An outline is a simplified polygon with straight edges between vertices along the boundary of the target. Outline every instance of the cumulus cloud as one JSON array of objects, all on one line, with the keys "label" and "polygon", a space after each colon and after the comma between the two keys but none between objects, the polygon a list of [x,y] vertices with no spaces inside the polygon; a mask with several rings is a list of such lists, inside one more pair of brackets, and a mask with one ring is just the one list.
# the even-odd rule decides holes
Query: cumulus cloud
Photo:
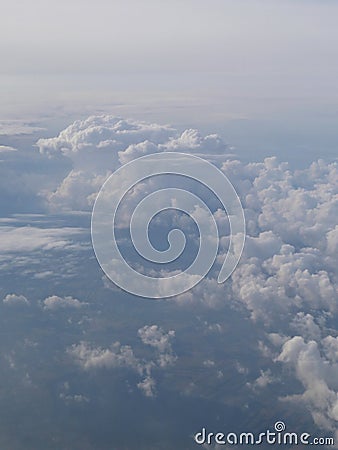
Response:
[{"label": "cumulus cloud", "polygon": [[[304,384],[304,394],[296,397],[312,410],[315,423],[332,430],[338,408],[334,397],[337,387],[333,380],[336,375],[336,338],[329,329],[328,322],[334,323],[337,315],[338,183],[338,164],[321,161],[313,162],[308,168],[296,170],[272,156],[261,162],[244,163],[226,155],[226,146],[217,135],[202,136],[197,130],[178,131],[170,127],[107,116],[94,116],[82,121],[76,121],[54,138],[38,140],[39,151],[53,158],[66,158],[73,168],[55,190],[47,192],[46,198],[51,208],[89,210],[103,182],[115,169],[139,156],[164,151],[181,151],[200,154],[216,162],[236,188],[244,208],[247,227],[247,238],[241,262],[225,285],[218,285],[215,275],[224,259],[229,239],[227,226],[222,238],[217,262],[206,279],[192,290],[181,295],[175,300],[185,305],[200,303],[207,307],[220,308],[227,302],[235,308],[242,307],[266,334],[257,345],[264,357],[293,368],[296,377]],[[138,333],[144,344],[153,348],[156,354],[152,364],[162,368],[175,361],[171,345],[174,335],[163,331],[159,326],[152,325],[141,328]],[[121,350],[93,348],[80,344],[78,358],[84,368],[102,364],[112,365]],[[130,202],[122,212],[121,226],[128,222],[128,208],[137,204],[141,195],[150,185],[144,184],[133,190]],[[255,389],[266,386],[273,381],[279,382],[267,368],[256,380]],[[154,392],[153,377],[142,369],[143,380],[138,386],[149,395]],[[225,224],[225,216],[215,208],[214,216],[218,225]],[[171,222],[186,229],[185,218],[176,218]],[[151,186],[154,190],[159,186],[155,180]]]},{"label": "cumulus cloud", "polygon": [[330,249],[334,248],[336,221],[338,209],[337,195],[338,177],[337,163],[325,164],[320,161],[311,165],[309,169],[291,171],[285,163],[281,164],[274,158],[268,158],[262,163],[241,164],[237,161],[229,161],[223,164],[223,169],[233,182],[241,196],[247,220],[247,239],[241,264],[233,275],[233,288],[235,293],[246,305],[255,319],[264,317],[267,321],[273,312],[286,313],[291,307],[323,309],[332,313],[337,311],[336,297],[337,266]]},{"label": "cumulus cloud", "polygon": [[310,313],[305,314],[304,312],[299,312],[292,321],[291,328],[296,332],[301,334],[301,336],[308,340],[312,340],[319,341],[321,338],[321,329],[319,325],[315,321],[314,317]]},{"label": "cumulus cloud", "polygon": [[171,151],[187,151],[190,153],[214,154],[225,153],[226,146],[222,140],[218,135],[214,134],[203,137],[198,130],[192,129],[187,129],[181,134],[177,137],[172,137],[166,145],[166,150]]},{"label": "cumulus cloud", "polygon": [[[338,215],[337,187],[338,183],[337,163],[328,164],[318,160],[305,170],[291,170],[287,163],[280,163],[275,157],[267,158],[262,162],[246,164],[223,155],[222,169],[237,189],[244,207],[247,224],[247,239],[242,262],[232,276],[232,295],[239,299],[250,311],[253,319],[272,320],[274,315],[287,314],[291,307],[296,306],[301,312],[306,307],[318,308],[335,313],[337,290],[335,286],[337,277],[335,255],[338,238],[336,219]],[[181,150],[193,153],[197,151],[212,154],[222,153],[226,147],[217,135],[203,137],[197,130],[185,130],[182,134],[170,127],[108,116],[93,116],[85,120],[75,122],[54,138],[38,140],[40,152],[50,155],[62,155],[72,162],[73,168],[55,191],[47,195],[50,205],[67,209],[89,209],[100,187],[109,174],[118,167],[138,156],[155,152],[168,150],[172,151]],[[140,191],[135,189],[127,209],[138,203]],[[220,291],[210,285],[205,298],[211,293],[216,302],[215,293]],[[219,217],[218,222],[224,222],[223,217]],[[225,255],[220,254],[219,263]],[[215,217],[221,215],[216,211]]]},{"label": "cumulus cloud", "polygon": [[147,325],[138,330],[138,334],[143,344],[151,346],[155,351],[155,360],[151,359],[143,359],[136,356],[133,348],[128,345],[122,345],[118,342],[113,343],[110,347],[106,348],[94,346],[87,342],[83,341],[78,344],[74,344],[70,347],[68,347],[67,352],[81,368],[87,371],[93,370],[121,368],[124,367],[136,372],[143,378],[136,386],[148,397],[154,397],[156,394],[156,381],[152,374],[154,368],[162,369],[170,365],[174,364],[177,358],[172,351],[171,340],[176,334],[173,330],[166,333],[162,328],[157,325]]},{"label": "cumulus cloud", "polygon": [[68,347],[67,353],[74,358],[77,363],[85,370],[106,368],[127,367],[131,368],[143,374],[143,369],[133,352],[132,348],[129,346],[123,346],[118,342],[116,342],[109,348],[94,347],[87,342],[83,341],[78,344],[75,344],[69,348]]},{"label": "cumulus cloud", "polygon": [[338,418],[338,366],[336,357],[338,350],[337,340],[331,337],[325,339],[322,344],[324,348],[324,355],[320,350],[321,345],[314,341],[305,342],[301,336],[295,336],[287,341],[283,346],[282,350],[277,360],[290,365],[294,370],[297,377],[304,387],[304,393],[300,395],[288,396],[287,400],[304,402],[308,407],[316,424],[322,428],[328,429],[335,433],[337,428]]},{"label": "cumulus cloud", "polygon": [[197,130],[186,130],[181,133],[167,125],[161,125],[132,120],[127,120],[112,116],[104,115],[100,116],[92,116],[85,120],[78,120],[64,130],[56,138],[39,139],[37,144],[41,153],[47,155],[51,158],[63,157],[69,160],[73,167],[55,191],[43,192],[51,208],[86,210],[90,209],[101,186],[107,177],[120,166],[140,156],[157,152],[170,151],[187,151],[195,153],[224,153],[226,146],[217,135],[202,136]]},{"label": "cumulus cloud", "polygon": [[144,344],[149,345],[156,349],[158,353],[158,363],[160,367],[165,367],[165,366],[173,364],[177,358],[174,354],[172,349],[171,342],[175,335],[174,329],[166,333],[162,328],[156,325],[152,325],[150,326],[146,326],[138,330],[138,334]]},{"label": "cumulus cloud", "polygon": [[43,305],[44,310],[54,311],[55,310],[69,308],[74,308],[79,309],[89,304],[78,300],[71,297],[72,296],[61,297],[54,295],[46,298],[43,302],[44,307]]},{"label": "cumulus cloud", "polygon": [[4,304],[9,305],[29,305],[30,303],[27,298],[23,295],[12,294],[8,294],[4,297],[3,302]]},{"label": "cumulus cloud", "polygon": [[147,376],[147,377],[137,384],[137,387],[143,392],[146,397],[154,397],[155,395],[156,390],[155,389],[156,385],[155,381],[151,376]]},{"label": "cumulus cloud", "polygon": [[[332,431],[336,429],[337,371],[335,356],[336,340],[330,335],[329,322],[337,317],[337,264],[335,251],[337,239],[336,233],[338,212],[338,167],[336,163],[314,162],[307,169],[291,170],[287,163],[281,163],[275,158],[267,158],[261,163],[244,164],[234,160],[224,162],[222,168],[235,186],[242,200],[247,222],[247,239],[241,262],[232,276],[230,298],[241,302],[249,312],[253,321],[257,322],[266,331],[266,342],[259,342],[259,349],[265,358],[279,362],[293,368],[295,377],[303,384],[304,394],[286,396],[288,400],[300,402],[310,411],[317,426]],[[278,381],[269,370],[262,373],[253,384],[254,390]]]},{"label": "cumulus cloud", "polygon": [[267,371],[261,370],[260,372],[260,376],[252,383],[248,383],[248,386],[252,388],[253,390],[262,389],[275,382],[276,382],[276,380],[272,373],[270,369],[266,370]]}]

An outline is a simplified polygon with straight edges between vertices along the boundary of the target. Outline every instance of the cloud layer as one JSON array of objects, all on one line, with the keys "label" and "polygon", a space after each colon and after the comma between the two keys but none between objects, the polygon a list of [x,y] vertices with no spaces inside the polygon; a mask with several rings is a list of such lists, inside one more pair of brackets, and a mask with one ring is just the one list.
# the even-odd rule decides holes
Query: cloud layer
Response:
[{"label": "cloud layer", "polygon": [[[223,285],[216,283],[217,272],[224,259],[229,241],[227,219],[217,205],[213,203],[213,213],[218,226],[223,228],[217,262],[207,278],[192,290],[175,299],[177,303],[189,308],[195,305],[221,309],[225,304],[242,311],[264,335],[257,345],[268,367],[263,368],[248,385],[254,391],[263,390],[281,382],[283,374],[290,373],[303,387],[301,395],[291,390],[280,399],[305,405],[311,413],[314,421],[321,428],[333,431],[337,424],[337,334],[335,330],[337,317],[338,183],[338,165],[320,160],[301,170],[293,169],[275,157],[247,164],[227,155],[227,147],[217,135],[204,136],[195,130],[178,131],[170,127],[107,116],[93,116],[83,121],[77,121],[61,132],[58,137],[38,140],[39,150],[53,162],[67,161],[71,168],[55,190],[46,189],[41,193],[50,209],[90,211],[98,191],[106,179],[115,169],[139,156],[166,151],[180,151],[202,155],[217,165],[228,177],[238,192],[244,209],[247,226],[247,239],[241,262],[228,282]],[[109,347],[101,347],[84,341],[69,347],[68,353],[85,371],[103,368],[127,367],[142,376],[137,385],[148,397],[156,394],[155,380],[152,372],[154,367],[162,368],[175,363],[176,357],[170,345],[175,333],[164,331],[156,325],[140,327],[138,335],[144,345],[154,351],[153,359],[147,361],[135,355],[132,347],[116,342]],[[135,188],[121,214],[120,223],[122,231],[128,222],[131,210],[150,189],[155,190],[162,186],[162,181],[156,180]],[[29,246],[34,248],[36,240],[46,248],[65,245],[66,236],[47,229],[29,240]],[[161,227],[174,225],[185,229],[190,237],[191,227],[184,216],[157,218],[157,225]],[[24,231],[7,228],[8,236],[13,240],[2,245],[16,249],[17,236]],[[49,300],[45,306],[51,308],[57,305],[74,306],[77,300],[66,298],[55,301]],[[217,358],[206,358],[204,366],[210,370],[217,365]],[[250,368],[241,371],[243,376],[250,374]],[[200,193],[196,187],[190,187],[193,192]],[[128,246],[122,238],[123,245]]]}]

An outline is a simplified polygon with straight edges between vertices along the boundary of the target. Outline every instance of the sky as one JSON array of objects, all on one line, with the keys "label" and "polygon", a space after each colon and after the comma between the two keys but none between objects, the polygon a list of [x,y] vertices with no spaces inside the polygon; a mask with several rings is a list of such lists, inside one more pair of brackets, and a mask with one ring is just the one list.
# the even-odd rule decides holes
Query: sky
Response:
[{"label": "sky", "polygon": [[[335,444],[323,448],[338,448],[338,328],[337,303],[338,197],[337,134],[338,105],[337,4],[336,0],[244,0],[124,1],[89,0],[12,2],[2,1],[3,23],[0,29],[0,324],[0,448],[14,450],[192,450],[199,447],[193,436],[203,429],[228,433],[273,431],[276,423],[282,421],[287,431],[335,438]],[[120,253],[132,268],[148,276],[162,278],[184,273],[199,254],[200,241],[218,245],[215,259],[203,280],[191,289],[168,299],[159,283],[148,297],[137,296],[139,281],[131,276],[125,292],[107,277],[97,261],[91,239],[91,216],[99,190],[113,173],[141,156],[150,161],[169,152],[204,158],[232,183],[244,211],[246,239],[238,265],[224,284],[216,281],[232,243],[238,253],[244,238],[240,232],[230,237],[231,221],[217,192],[193,179],[178,175],[161,175],[137,182],[123,197],[112,227]],[[158,254],[168,249],[179,229],[188,244],[174,261],[163,264],[149,261],[135,250],[130,222],[139,204],[135,232],[147,233]],[[188,212],[180,209],[179,196],[167,190],[167,196],[147,198],[173,186],[205,202],[206,211],[196,202]],[[143,175],[137,165],[123,179],[122,187]],[[166,201],[167,208],[148,218],[149,211]],[[242,448],[210,444],[199,448]],[[103,246],[109,250],[109,236]],[[216,239],[211,222],[220,236]]]},{"label": "sky", "polygon": [[1,80],[1,119],[39,120],[54,116],[51,125],[58,132],[73,119],[101,111],[137,119],[141,117],[181,127],[198,127],[209,133],[217,132],[246,158],[254,152],[261,158],[279,152],[300,166],[307,157],[311,160],[324,153],[334,158],[337,141],[335,126],[337,119],[337,91],[338,67],[336,18],[338,5],[334,0],[280,1],[276,0],[224,1],[145,2],[77,1],[44,2],[35,0],[31,2],[4,2],[3,9],[6,20],[0,30]]},{"label": "sky", "polygon": [[125,2],[93,1],[45,2],[34,0],[28,4],[24,2],[4,2],[6,21],[1,29],[2,45],[7,64],[2,68],[2,72],[64,73],[81,72],[166,71],[229,72],[255,74],[268,80],[273,73],[280,72],[290,76],[286,82],[290,82],[292,74],[322,73],[323,79],[332,75],[322,70],[324,65],[337,69],[336,47],[327,45],[337,37],[335,17],[337,6],[336,1],[286,1],[244,0],[239,2],[214,0],[210,3],[189,0],[166,3],[148,0],[141,3],[130,0]]}]

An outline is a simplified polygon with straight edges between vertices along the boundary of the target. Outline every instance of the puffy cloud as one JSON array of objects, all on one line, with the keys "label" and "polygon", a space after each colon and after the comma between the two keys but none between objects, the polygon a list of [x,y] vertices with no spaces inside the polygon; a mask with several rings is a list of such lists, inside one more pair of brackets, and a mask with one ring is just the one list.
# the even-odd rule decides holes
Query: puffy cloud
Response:
[{"label": "puffy cloud", "polygon": [[[164,151],[181,151],[200,154],[216,162],[234,185],[241,199],[245,213],[247,228],[247,238],[242,258],[231,278],[223,285],[217,284],[215,275],[224,258],[229,240],[227,226],[222,238],[218,258],[208,277],[192,290],[181,295],[175,300],[183,305],[198,304],[220,309],[226,302],[235,308],[245,308],[254,322],[258,322],[266,337],[259,342],[259,349],[265,358],[292,366],[296,377],[304,384],[305,392],[299,399],[311,409],[317,425],[332,429],[337,411],[334,382],[337,346],[336,339],[327,327],[327,322],[335,320],[337,312],[337,282],[338,277],[336,256],[338,247],[338,165],[320,160],[301,170],[295,170],[275,157],[267,158],[262,162],[244,163],[225,154],[226,147],[217,135],[203,136],[196,130],[186,130],[181,133],[169,127],[106,116],[99,116],[76,122],[52,139],[41,139],[38,143],[41,152],[52,158],[66,158],[73,168],[55,190],[46,194],[50,207],[89,210],[102,184],[113,170],[139,156]],[[156,355],[151,367],[171,364],[176,359],[170,345],[174,336],[155,325],[142,327],[138,333],[144,344],[153,347]],[[130,212],[144,194],[164,185],[155,180],[136,187],[130,194],[129,202],[121,208],[120,224],[123,229],[128,223]],[[116,360],[115,349],[85,348],[82,352],[82,364],[92,367],[91,361],[107,361],[106,366]],[[143,368],[143,378],[138,387],[149,394],[154,392],[153,377]],[[277,380],[267,368],[256,380],[256,389]],[[191,232],[184,216],[172,218],[170,224]],[[215,206],[214,216],[218,225],[225,224],[226,218]],[[314,372],[312,379],[307,372]]]},{"label": "puffy cloud", "polygon": [[69,308],[74,308],[78,309],[83,307],[87,305],[87,303],[83,302],[80,301],[71,297],[72,296],[61,297],[54,295],[46,298],[43,302],[44,307],[43,305],[44,310],[48,310],[52,311],[60,309]]},{"label": "puffy cloud", "polygon": [[174,363],[177,358],[174,354],[171,345],[171,341],[175,334],[173,330],[166,333],[162,328],[157,325],[147,325],[138,330],[138,334],[143,344],[151,346],[155,351],[155,360],[148,360],[137,357],[132,347],[128,345],[122,345],[118,342],[113,343],[109,348],[96,347],[87,342],[83,341],[68,348],[67,352],[81,368],[87,371],[101,369],[128,368],[136,372],[143,378],[136,386],[148,397],[154,397],[156,394],[156,382],[152,374],[153,368],[162,369]]},{"label": "puffy cloud", "polygon": [[79,365],[86,370],[106,368],[127,367],[131,368],[141,373],[143,372],[142,366],[135,356],[131,347],[129,346],[123,346],[118,342],[114,343],[110,348],[93,347],[87,342],[82,341],[78,344],[75,344],[69,348],[68,347],[67,353],[74,358]]},{"label": "puffy cloud", "polygon": [[200,134],[198,130],[192,129],[186,129],[181,135],[176,138],[172,137],[166,145],[166,150],[171,151],[179,151],[192,153],[213,154],[224,154],[226,147],[224,143],[220,137],[215,134],[204,137]]},{"label": "puffy cloud", "polygon": [[152,325],[150,326],[146,326],[138,330],[138,334],[144,344],[150,345],[158,351],[158,363],[160,367],[164,367],[172,364],[176,361],[176,357],[173,353],[171,342],[175,335],[175,331],[171,330],[167,333],[160,327],[156,325]]},{"label": "puffy cloud", "polygon": [[8,294],[4,297],[3,302],[4,304],[9,305],[29,305],[30,303],[27,298],[23,295],[12,294]]},{"label": "puffy cloud", "polygon": [[320,351],[320,347],[317,342],[313,341],[305,342],[301,336],[295,336],[287,341],[283,346],[282,350],[277,360],[290,365],[295,371],[296,376],[303,385],[305,390],[303,394],[287,397],[287,400],[302,401],[308,406],[314,420],[319,427],[334,431],[337,429],[338,417],[338,366],[336,358],[330,359],[336,354],[338,347],[335,339],[331,337],[327,338],[322,342],[327,352],[323,355]]},{"label": "puffy cloud", "polygon": [[122,164],[126,163],[140,156],[157,152],[170,151],[182,151],[215,154],[224,153],[226,146],[217,135],[201,136],[197,130],[187,130],[181,133],[167,125],[161,125],[132,120],[126,120],[112,116],[104,115],[100,116],[92,116],[85,120],[78,120],[61,132],[57,137],[38,140],[37,144],[41,153],[53,158],[64,157],[72,163],[72,169],[59,185],[56,190],[43,193],[52,208],[87,210],[90,209],[100,188],[107,177]]},{"label": "puffy cloud", "polygon": [[[286,163],[279,163],[276,158],[267,158],[261,163],[244,164],[238,161],[226,161],[222,167],[239,192],[245,211],[247,223],[247,239],[241,262],[232,276],[230,299],[240,301],[250,313],[252,319],[264,328],[266,341],[260,341],[259,347],[267,362],[277,361],[293,368],[295,377],[304,385],[304,393],[300,395],[288,395],[286,399],[303,403],[311,413],[317,426],[332,431],[336,428],[337,390],[337,360],[334,356],[336,351],[336,339],[331,336],[327,323],[337,317],[337,267],[335,250],[337,241],[338,167],[336,163],[329,164],[319,161],[302,170],[291,170]],[[277,381],[270,372],[264,371],[252,386],[256,389],[272,381]]]},{"label": "puffy cloud", "polygon": [[143,392],[146,397],[154,397],[156,392],[155,387],[156,389],[156,384],[154,379],[150,376],[147,376],[147,377],[137,384],[137,387]]},{"label": "puffy cloud", "polygon": [[[235,165],[236,174],[239,179],[238,187],[242,192],[243,201],[247,218],[248,232],[242,263],[233,275],[233,287],[235,292],[251,311],[254,318],[270,315],[273,308],[280,312],[289,310],[291,306],[322,309],[333,312],[337,310],[336,300],[337,292],[336,284],[337,276],[337,268],[331,250],[334,246],[337,205],[337,184],[331,184],[338,172],[336,163],[326,166],[319,164],[317,170],[321,169],[322,178],[312,177],[314,165],[301,172],[306,182],[307,190],[305,194],[303,186],[297,187],[297,183],[303,183],[291,171],[283,169],[282,165],[275,165],[269,170],[270,163],[263,164]],[[245,183],[240,180],[243,175],[248,177]],[[226,165],[227,174],[233,165]]]},{"label": "puffy cloud", "polygon": [[211,368],[209,367],[213,367],[215,366],[215,362],[212,360],[208,359],[208,360],[203,361],[203,366],[207,367]]},{"label": "puffy cloud", "polygon": [[316,323],[314,318],[311,314],[307,313],[299,312],[293,320],[290,327],[305,338],[311,340],[319,341],[321,337],[321,330],[320,326]]},{"label": "puffy cloud", "polygon": [[323,350],[327,358],[331,361],[335,363],[338,363],[338,336],[334,337],[330,335],[329,335],[322,340]]},{"label": "puffy cloud", "polygon": [[[117,161],[118,151],[124,151],[131,145],[146,141],[148,139],[156,144],[165,143],[175,130],[165,125],[163,126],[129,119],[127,120],[117,117],[107,115],[91,116],[85,120],[78,120],[61,132],[58,137],[38,140],[38,145],[42,153],[46,153],[50,155],[60,152],[65,155],[74,158],[74,161],[84,165],[88,162],[85,155],[95,156],[99,157],[103,154],[111,161],[114,156]],[[85,160],[81,162],[81,158],[76,159],[81,153]]]},{"label": "puffy cloud", "polygon": [[[336,311],[336,294],[337,267],[335,259],[337,240],[336,218],[338,214],[338,172],[336,163],[328,164],[322,161],[314,162],[308,169],[291,170],[287,163],[280,163],[275,157],[267,158],[262,162],[244,163],[227,157],[224,153],[225,146],[218,136],[212,135],[204,137],[196,130],[185,130],[182,134],[170,127],[107,116],[92,116],[85,120],[75,122],[54,138],[38,140],[40,152],[50,155],[62,155],[71,161],[73,168],[55,191],[48,193],[47,197],[51,206],[69,209],[89,209],[101,185],[114,169],[138,156],[164,150],[218,154],[222,169],[236,187],[244,206],[247,225],[247,239],[242,260],[232,277],[232,296],[244,303],[255,320],[272,321],[281,314],[286,315],[293,306],[300,312],[307,308],[321,308],[332,313]],[[120,226],[126,226],[133,206],[137,204],[142,194],[150,186],[144,184],[138,189],[134,189],[129,202],[121,208]],[[215,295],[220,291],[204,282],[199,298],[203,298],[211,304],[220,303],[223,294]],[[225,222],[218,211],[214,213],[218,223]],[[223,249],[217,260],[220,264],[224,256]],[[184,225],[185,218],[176,220],[178,225]],[[227,241],[226,236],[222,241],[226,248]],[[184,296],[184,300],[189,300],[189,293]],[[153,181],[153,190],[158,185]],[[215,301],[208,300],[211,294]]]},{"label": "puffy cloud", "polygon": [[97,193],[105,181],[111,173],[106,171],[105,173],[96,175],[89,175],[85,170],[71,170],[66,178],[61,183],[55,192],[49,192],[45,194],[49,204],[55,210],[59,209],[70,210],[87,210],[89,205],[93,204]]},{"label": "puffy cloud", "polygon": [[252,388],[253,390],[262,389],[275,382],[277,382],[275,378],[272,374],[270,369],[266,370],[267,371],[261,370],[260,372],[260,376],[252,383],[248,383],[248,386]]}]

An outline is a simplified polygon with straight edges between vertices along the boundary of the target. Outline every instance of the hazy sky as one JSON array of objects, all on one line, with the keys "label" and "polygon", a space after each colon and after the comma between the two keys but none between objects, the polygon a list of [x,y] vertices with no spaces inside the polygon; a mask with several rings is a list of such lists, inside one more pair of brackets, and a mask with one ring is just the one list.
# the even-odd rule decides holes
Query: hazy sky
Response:
[{"label": "hazy sky", "polygon": [[[315,158],[317,153],[335,154],[338,143],[336,135],[338,88],[338,2],[334,0],[213,0],[155,1],[61,0],[57,2],[48,0],[6,1],[2,4],[3,23],[0,30],[0,55],[2,63],[0,71],[0,119],[34,118],[44,116],[58,117],[71,115],[71,119],[101,111],[139,119],[147,119],[184,127],[206,127],[208,132],[216,131],[237,148],[265,149],[266,154],[292,147]],[[71,121],[67,117],[62,127]]]},{"label": "hazy sky", "polygon": [[16,0],[4,2],[2,15],[4,19],[0,33],[3,60],[2,72],[68,72],[79,71],[83,72],[155,70],[165,70],[222,71],[270,76],[281,71],[284,75],[305,74],[312,70],[318,73],[326,72],[327,66],[337,69],[338,50],[334,43],[338,39],[337,21],[338,5],[336,1],[286,0],[213,0],[208,2],[199,0],[174,0],[170,2],[148,0],[140,2],[133,0],[122,1],[62,0],[57,2],[37,0],[26,2]]}]

